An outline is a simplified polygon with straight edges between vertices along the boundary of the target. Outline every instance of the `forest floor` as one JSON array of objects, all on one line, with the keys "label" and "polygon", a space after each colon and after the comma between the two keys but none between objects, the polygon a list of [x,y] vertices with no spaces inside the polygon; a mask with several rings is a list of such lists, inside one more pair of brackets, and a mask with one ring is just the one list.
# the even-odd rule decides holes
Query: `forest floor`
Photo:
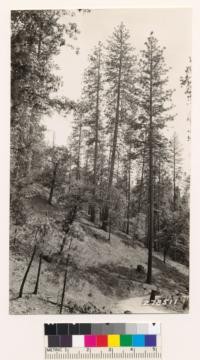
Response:
[{"label": "forest floor", "polygon": [[[188,294],[188,285],[189,279],[188,268],[171,260],[167,260],[165,265],[160,254],[154,252],[153,261],[153,280],[151,285],[145,284],[147,267],[147,250],[141,242],[132,240],[131,237],[119,231],[110,235],[112,240],[108,241],[108,234],[87,220],[83,215],[74,222],[71,229],[72,242],[70,252],[70,259],[68,269],[63,313],[161,313],[188,312],[187,308],[183,310],[183,296]],[[48,252],[51,262],[43,260],[42,265],[38,292],[37,296],[32,294],[37,276],[38,262],[38,255],[34,258],[24,289],[23,298],[18,298],[19,289],[30,258],[32,248],[27,241],[19,241],[10,245],[10,314],[59,314],[59,306],[61,299],[65,267],[64,265],[67,257],[70,236],[61,255],[57,255],[61,244],[61,239],[54,233],[49,240]],[[161,298],[171,297],[178,299],[176,305],[154,305],[150,304],[144,305],[144,302],[149,300],[150,294],[153,288],[157,289]],[[52,216],[60,214],[55,207],[48,205],[44,199],[36,198],[31,205],[32,211],[43,211],[48,208]],[[137,271],[137,265],[142,265],[145,270],[141,273]]]}]

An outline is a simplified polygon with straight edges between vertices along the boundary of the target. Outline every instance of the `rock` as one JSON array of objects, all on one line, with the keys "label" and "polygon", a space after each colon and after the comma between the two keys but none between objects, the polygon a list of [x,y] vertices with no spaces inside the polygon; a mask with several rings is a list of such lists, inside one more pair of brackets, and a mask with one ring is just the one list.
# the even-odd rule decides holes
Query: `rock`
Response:
[{"label": "rock", "polygon": [[145,269],[143,265],[137,265],[136,271],[139,273],[143,273],[144,274],[145,273]]},{"label": "rock", "polygon": [[132,312],[128,310],[126,310],[125,309],[124,314],[132,314]]}]

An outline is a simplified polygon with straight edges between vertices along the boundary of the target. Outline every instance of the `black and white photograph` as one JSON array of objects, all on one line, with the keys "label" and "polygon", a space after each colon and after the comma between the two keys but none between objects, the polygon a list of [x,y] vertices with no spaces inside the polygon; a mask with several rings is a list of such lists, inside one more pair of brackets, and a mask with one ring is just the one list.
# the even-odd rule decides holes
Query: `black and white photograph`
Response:
[{"label": "black and white photograph", "polygon": [[190,8],[141,8],[120,9],[105,9],[69,9],[11,10],[10,15],[10,47],[11,51],[10,76],[11,91],[10,104],[10,215],[9,265],[9,313],[14,315],[47,314],[104,314],[189,313],[190,195],[190,172],[192,69],[192,16]]}]

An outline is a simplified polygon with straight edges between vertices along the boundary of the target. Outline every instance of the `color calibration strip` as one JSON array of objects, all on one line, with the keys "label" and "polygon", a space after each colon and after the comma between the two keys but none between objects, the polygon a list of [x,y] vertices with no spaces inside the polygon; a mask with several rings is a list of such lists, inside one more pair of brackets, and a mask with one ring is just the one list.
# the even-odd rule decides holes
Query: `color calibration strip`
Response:
[{"label": "color calibration strip", "polygon": [[157,347],[157,340],[160,333],[160,324],[154,323],[129,324],[117,323],[86,324],[82,323],[76,324],[70,324],[61,323],[57,324],[45,324],[46,347],[50,348],[103,348],[132,347],[136,348],[141,347],[147,348],[152,347]]},{"label": "color calibration strip", "polygon": [[73,335],[69,336],[61,335],[48,335],[48,347],[84,347],[88,348],[97,347],[157,347],[156,335],[119,335]]}]

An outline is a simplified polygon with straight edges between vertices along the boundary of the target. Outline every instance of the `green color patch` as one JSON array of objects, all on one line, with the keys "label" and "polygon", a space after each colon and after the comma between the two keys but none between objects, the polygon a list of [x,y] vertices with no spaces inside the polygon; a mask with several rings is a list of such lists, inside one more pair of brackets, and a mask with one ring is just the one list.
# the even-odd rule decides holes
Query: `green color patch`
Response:
[{"label": "green color patch", "polygon": [[131,347],[132,345],[132,335],[120,335],[120,346]]}]

